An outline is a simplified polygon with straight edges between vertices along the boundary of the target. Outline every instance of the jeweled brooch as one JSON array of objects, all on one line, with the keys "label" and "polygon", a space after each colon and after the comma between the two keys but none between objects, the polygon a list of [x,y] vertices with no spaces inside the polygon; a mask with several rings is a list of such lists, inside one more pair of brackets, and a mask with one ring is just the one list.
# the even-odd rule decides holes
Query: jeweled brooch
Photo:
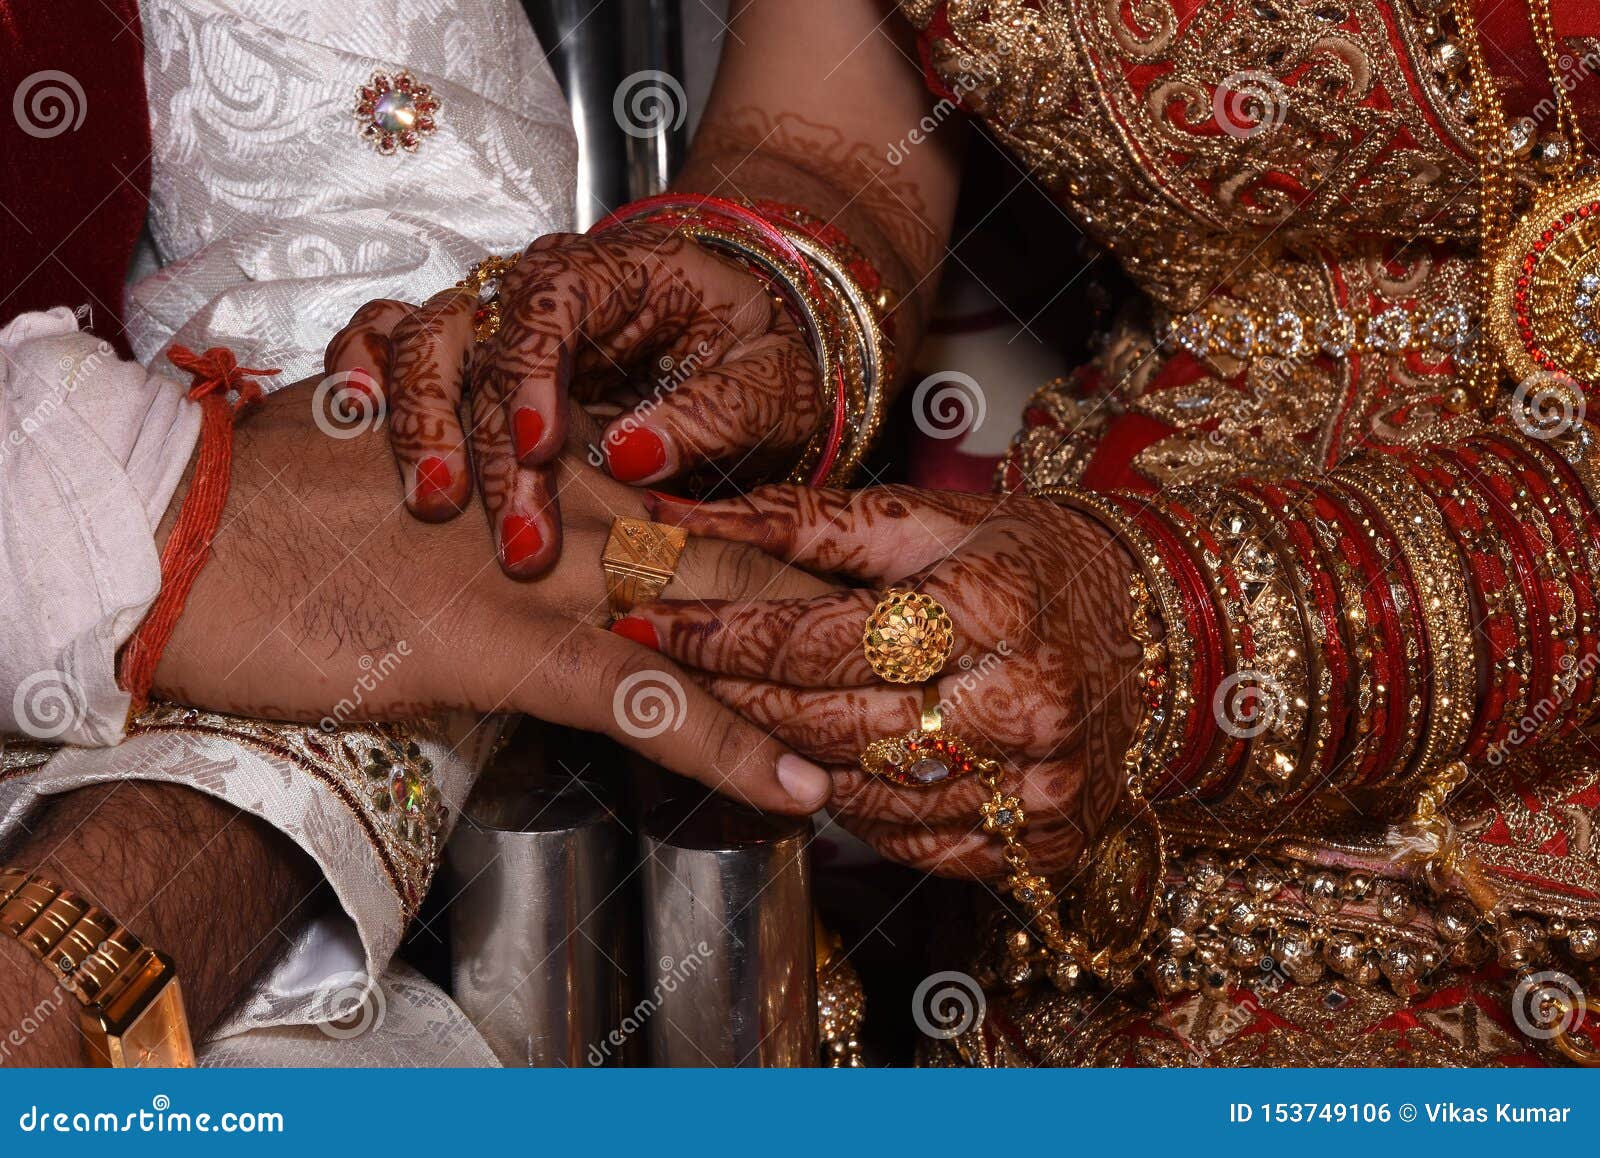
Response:
[{"label": "jeweled brooch", "polygon": [[362,124],[361,135],[383,155],[393,155],[398,149],[415,153],[422,139],[433,134],[437,127],[436,115],[441,105],[430,86],[418,81],[408,71],[402,70],[392,75],[376,71],[367,84],[360,88],[354,115]]}]

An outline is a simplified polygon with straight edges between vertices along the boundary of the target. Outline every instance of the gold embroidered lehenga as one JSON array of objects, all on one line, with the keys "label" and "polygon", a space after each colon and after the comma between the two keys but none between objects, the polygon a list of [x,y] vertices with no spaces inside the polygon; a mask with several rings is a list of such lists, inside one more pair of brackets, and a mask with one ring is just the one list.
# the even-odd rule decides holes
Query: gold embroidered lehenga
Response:
[{"label": "gold embroidered lehenga", "polygon": [[[1448,672],[1490,687],[1511,723],[1465,767],[1417,758],[1364,779],[1332,774],[1298,796],[1265,769],[1209,794],[1170,793],[1095,848],[1064,884],[1063,918],[1080,954],[1052,954],[1017,918],[998,917],[973,972],[988,994],[986,1019],[924,1052],[929,1065],[1538,1065],[1592,1059],[1583,995],[1600,993],[1600,852],[1591,830],[1600,802],[1600,751],[1574,726],[1555,744],[1525,660],[1512,645],[1490,647],[1498,668],[1472,671],[1472,650],[1408,652],[1393,670],[1433,680],[1434,700],[1372,681],[1358,663],[1379,640],[1376,627],[1303,620],[1276,641],[1270,627],[1351,577],[1346,539],[1359,529],[1318,508],[1304,529],[1277,522],[1272,499],[1321,493],[1297,480],[1333,478],[1354,504],[1409,515],[1411,498],[1334,473],[1399,448],[1422,448],[1406,469],[1437,484],[1442,514],[1414,509],[1459,545],[1491,607],[1462,609],[1561,637],[1563,654],[1539,679],[1570,699],[1593,694],[1592,543],[1562,540],[1580,516],[1537,483],[1510,515],[1538,528],[1530,550],[1567,552],[1567,587],[1523,600],[1492,530],[1511,526],[1493,491],[1435,474],[1431,449],[1492,437],[1527,391],[1490,407],[1473,394],[1481,279],[1483,89],[1454,0],[904,0],[935,89],[971,112],[1132,276],[1149,300],[1116,328],[1092,363],[1034,396],[1000,482],[1037,491],[1061,484],[1186,500],[1200,516],[1191,543],[1218,583],[1225,612],[1255,626],[1255,664],[1293,689],[1276,721],[1304,747],[1264,755],[1287,765],[1338,746],[1337,732],[1378,711],[1454,726],[1463,752],[1468,722],[1438,691]],[[1513,202],[1524,208],[1542,177],[1565,168],[1555,118],[1509,126]],[[1590,481],[1582,396],[1544,383],[1567,408],[1566,453]],[[1417,620],[1461,595],[1449,577],[1419,577]],[[1593,300],[1582,280],[1571,306],[1594,331]],[[1277,555],[1250,560],[1246,533],[1251,525]],[[1597,45],[1573,39],[1561,47],[1577,59]],[[1530,74],[1544,77],[1530,37]]]}]

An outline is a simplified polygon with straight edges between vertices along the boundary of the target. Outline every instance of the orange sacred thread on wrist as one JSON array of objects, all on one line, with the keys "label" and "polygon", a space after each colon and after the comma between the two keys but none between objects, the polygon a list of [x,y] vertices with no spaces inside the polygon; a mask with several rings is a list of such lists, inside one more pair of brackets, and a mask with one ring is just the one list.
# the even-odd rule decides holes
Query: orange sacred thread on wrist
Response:
[{"label": "orange sacred thread on wrist", "polygon": [[[132,696],[130,716],[146,707],[159,660],[184,609],[191,587],[207,559],[228,495],[231,478],[232,438],[235,415],[261,399],[264,391],[254,377],[276,375],[281,371],[240,367],[230,350],[216,346],[199,355],[184,346],[174,346],[168,353],[169,361],[192,377],[187,396],[200,404],[202,413],[199,454],[192,483],[161,556],[162,587],[144,620],[120,653],[119,685]],[[227,398],[229,390],[236,396],[232,403]]]}]

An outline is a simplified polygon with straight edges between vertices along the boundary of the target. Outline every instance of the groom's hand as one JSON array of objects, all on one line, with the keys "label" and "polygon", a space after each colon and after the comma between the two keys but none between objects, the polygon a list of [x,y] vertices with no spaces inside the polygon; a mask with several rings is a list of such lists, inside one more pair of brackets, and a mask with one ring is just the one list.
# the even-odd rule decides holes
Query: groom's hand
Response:
[{"label": "groom's hand", "polygon": [[[552,468],[563,489],[566,549],[556,566],[536,583],[512,583],[499,572],[491,538],[476,519],[430,528],[412,519],[395,493],[389,449],[380,430],[334,438],[312,417],[313,392],[303,386],[276,392],[237,425],[231,490],[219,533],[156,675],[158,690],[172,699],[220,710],[289,719],[318,720],[355,701],[366,718],[414,717],[446,708],[518,712],[612,736],[650,759],[762,809],[802,814],[823,806],[829,793],[828,775],[714,700],[686,673],[644,645],[606,630],[606,589],[599,559],[614,515],[645,516],[638,493],[579,463],[564,459]],[[668,594],[691,598],[803,595],[829,590],[829,585],[741,546],[694,540],[685,549]]]}]

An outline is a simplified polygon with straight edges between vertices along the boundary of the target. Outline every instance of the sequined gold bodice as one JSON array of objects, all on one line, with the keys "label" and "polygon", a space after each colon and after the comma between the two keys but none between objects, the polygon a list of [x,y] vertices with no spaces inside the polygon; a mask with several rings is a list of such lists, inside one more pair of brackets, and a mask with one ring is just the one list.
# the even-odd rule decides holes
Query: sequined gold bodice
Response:
[{"label": "sequined gold bodice", "polygon": [[[1455,338],[1469,332],[1477,202],[1470,94],[1443,0],[905,0],[901,7],[922,31],[930,65],[953,99],[980,118],[1091,235],[1113,253],[1155,306],[1151,322],[1126,336],[1110,385],[1133,406],[1170,425],[1178,436],[1142,451],[1135,465],[1151,480],[1269,466],[1289,469],[1329,465],[1369,438],[1391,439],[1449,417],[1441,403],[1454,381]],[[1206,309],[1292,317],[1306,338],[1298,357],[1237,357],[1232,340],[1185,354],[1166,326]],[[1368,351],[1363,357],[1331,357],[1314,346],[1346,319],[1389,315],[1396,328],[1431,324],[1444,330],[1436,347]],[[1073,460],[1041,434],[1030,469],[1070,477]],[[1046,397],[1044,404],[1070,409],[1070,396]]]}]

